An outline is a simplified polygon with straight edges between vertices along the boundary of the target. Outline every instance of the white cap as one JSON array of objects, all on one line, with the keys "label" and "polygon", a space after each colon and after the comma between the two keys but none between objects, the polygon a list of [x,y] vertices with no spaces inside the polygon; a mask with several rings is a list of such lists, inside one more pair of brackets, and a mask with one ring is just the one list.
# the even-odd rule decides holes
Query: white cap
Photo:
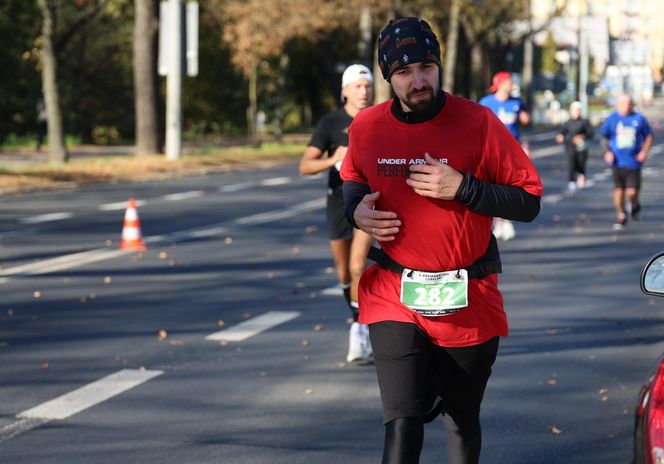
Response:
[{"label": "white cap", "polygon": [[371,70],[367,67],[363,65],[359,64],[354,64],[347,67],[343,73],[342,78],[342,82],[341,86],[342,88],[361,79],[366,79],[372,83],[374,79]]},{"label": "white cap", "polygon": [[577,101],[573,101],[570,106],[570,110],[574,110],[576,109],[580,110],[582,109],[582,105],[581,102]]}]

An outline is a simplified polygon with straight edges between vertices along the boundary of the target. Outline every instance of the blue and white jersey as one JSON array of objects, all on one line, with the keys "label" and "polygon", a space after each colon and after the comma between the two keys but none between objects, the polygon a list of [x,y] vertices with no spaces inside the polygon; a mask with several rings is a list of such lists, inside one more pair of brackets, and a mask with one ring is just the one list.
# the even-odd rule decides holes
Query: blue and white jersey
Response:
[{"label": "blue and white jersey", "polygon": [[618,112],[613,112],[604,122],[602,133],[603,136],[610,141],[610,150],[615,155],[613,165],[619,167],[631,169],[637,169],[641,167],[641,163],[636,159],[636,155],[641,151],[644,141],[652,131],[645,117],[636,111],[622,117]]},{"label": "blue and white jersey", "polygon": [[491,109],[494,114],[499,118],[517,140],[520,140],[520,132],[519,113],[526,110],[524,102],[518,98],[511,97],[504,101],[502,101],[496,98],[495,94],[491,94],[482,98],[479,102],[482,105]]}]

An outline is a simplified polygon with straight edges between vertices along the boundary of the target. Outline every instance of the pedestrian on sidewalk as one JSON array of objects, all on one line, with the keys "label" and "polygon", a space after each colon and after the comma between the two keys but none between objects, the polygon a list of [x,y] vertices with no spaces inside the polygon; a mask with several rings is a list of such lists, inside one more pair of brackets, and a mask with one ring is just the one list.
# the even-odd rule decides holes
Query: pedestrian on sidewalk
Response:
[{"label": "pedestrian on sidewalk", "polygon": [[347,217],[353,224],[381,243],[381,250],[372,247],[370,257],[378,263],[364,272],[359,286],[360,322],[369,326],[382,403],[385,437],[382,464],[418,464],[422,447],[424,424],[444,414],[447,437],[448,464],[470,464],[479,462],[481,443],[480,406],[498,349],[500,336],[507,336],[507,321],[496,277],[501,268],[497,242],[490,231],[494,216],[529,222],[538,215],[543,189],[537,172],[515,138],[488,108],[441,90],[440,43],[425,20],[410,17],[391,20],[379,35],[379,63],[384,78],[390,83],[395,98],[361,111],[351,125],[349,147],[341,169]]},{"label": "pedestrian on sidewalk", "polygon": [[348,352],[346,358],[348,362],[368,360],[372,354],[367,325],[358,324],[358,282],[366,267],[368,250],[373,240],[370,236],[360,230],[354,229],[345,217],[342,186],[339,170],[346,153],[348,145],[348,129],[357,114],[373,103],[373,75],[365,65],[354,64],[346,68],[342,76],[342,107],[324,116],[319,122],[301,160],[299,168],[300,175],[314,175],[328,170],[327,221],[330,247],[336,267],[338,279],[345,298],[351,310],[353,321],[350,327]]},{"label": "pedestrian on sidewalk", "polygon": [[[495,74],[492,79],[492,85],[489,89],[492,93],[480,99],[479,103],[491,109],[494,113],[507,128],[517,141],[521,142],[521,137],[520,126],[529,124],[530,120],[530,115],[527,111],[525,103],[520,98],[512,96],[514,85],[510,72],[502,71]],[[507,241],[515,237],[515,229],[511,221],[498,217],[494,220],[493,233],[497,238]]]},{"label": "pedestrian on sidewalk", "polygon": [[621,230],[627,224],[626,197],[629,201],[631,220],[637,220],[641,209],[639,197],[641,185],[641,168],[646,161],[654,139],[652,131],[646,118],[640,113],[634,110],[633,100],[629,94],[622,94],[617,97],[616,104],[616,110],[605,119],[601,134],[606,140],[605,162],[612,166],[614,183],[613,202],[616,213],[616,220],[613,226],[613,230]]},{"label": "pedestrian on sidewalk", "polygon": [[589,150],[589,145],[594,135],[594,129],[588,120],[582,117],[582,104],[578,101],[574,101],[570,106],[570,118],[562,126],[559,133],[556,136],[556,142],[560,144],[564,142],[568,165],[568,176],[567,193],[573,195],[577,189],[585,187],[586,173],[586,168]]}]

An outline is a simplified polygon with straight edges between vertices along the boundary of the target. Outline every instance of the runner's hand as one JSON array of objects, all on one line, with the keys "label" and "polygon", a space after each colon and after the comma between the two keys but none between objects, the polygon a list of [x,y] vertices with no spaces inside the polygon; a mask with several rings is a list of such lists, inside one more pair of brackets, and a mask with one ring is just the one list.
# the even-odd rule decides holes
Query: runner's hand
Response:
[{"label": "runner's hand", "polygon": [[400,231],[401,221],[397,219],[396,213],[392,212],[382,211],[374,209],[376,202],[380,196],[380,192],[374,192],[364,196],[362,200],[356,208],[353,217],[356,225],[363,231],[378,241],[390,241],[395,239],[395,235]]},{"label": "runner's hand", "polygon": [[410,171],[411,173],[406,183],[413,188],[416,193],[422,196],[447,200],[453,200],[463,179],[463,175],[453,168],[435,159],[426,152],[425,155],[426,165],[410,165]]},{"label": "runner's hand", "polygon": [[614,161],[614,154],[610,151],[606,151],[604,155],[604,160],[607,164],[612,165]]},{"label": "runner's hand", "polygon": [[647,159],[648,155],[645,151],[641,150],[636,156],[636,158],[642,165]]},{"label": "runner's hand", "polygon": [[331,158],[332,162],[333,160],[333,165],[344,160],[348,147],[346,146],[338,146]]}]

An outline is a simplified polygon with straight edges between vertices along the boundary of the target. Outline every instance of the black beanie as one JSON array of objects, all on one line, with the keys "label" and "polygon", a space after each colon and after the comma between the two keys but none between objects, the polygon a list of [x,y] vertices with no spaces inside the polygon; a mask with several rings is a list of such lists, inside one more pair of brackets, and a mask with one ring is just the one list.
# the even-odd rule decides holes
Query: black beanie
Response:
[{"label": "black beanie", "polygon": [[392,73],[397,69],[416,62],[434,62],[441,68],[440,55],[440,46],[436,36],[427,22],[422,19],[414,17],[401,17],[390,21],[380,34],[378,38],[379,46],[378,50],[379,64],[383,76],[389,83]]}]

